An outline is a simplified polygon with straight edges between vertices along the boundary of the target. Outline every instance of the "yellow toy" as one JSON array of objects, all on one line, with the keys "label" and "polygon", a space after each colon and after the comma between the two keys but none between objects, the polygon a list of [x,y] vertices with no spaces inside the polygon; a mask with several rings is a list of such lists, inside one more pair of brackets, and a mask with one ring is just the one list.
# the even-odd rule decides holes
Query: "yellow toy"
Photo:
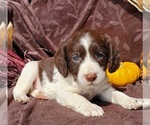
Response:
[{"label": "yellow toy", "polygon": [[126,86],[127,84],[131,84],[133,83],[139,78],[140,74],[140,69],[135,63],[131,62],[121,62],[119,67],[118,70],[113,73],[109,73],[108,69],[107,68],[106,73],[108,77],[110,83],[115,86],[120,87]]}]

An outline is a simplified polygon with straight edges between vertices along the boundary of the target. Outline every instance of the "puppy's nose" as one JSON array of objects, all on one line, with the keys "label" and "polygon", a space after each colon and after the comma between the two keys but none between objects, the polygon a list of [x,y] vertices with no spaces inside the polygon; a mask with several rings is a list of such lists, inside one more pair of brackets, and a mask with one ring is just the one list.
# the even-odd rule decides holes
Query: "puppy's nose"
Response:
[{"label": "puppy's nose", "polygon": [[97,76],[96,74],[91,74],[93,73],[85,75],[86,80],[90,82],[92,82],[96,80]]}]

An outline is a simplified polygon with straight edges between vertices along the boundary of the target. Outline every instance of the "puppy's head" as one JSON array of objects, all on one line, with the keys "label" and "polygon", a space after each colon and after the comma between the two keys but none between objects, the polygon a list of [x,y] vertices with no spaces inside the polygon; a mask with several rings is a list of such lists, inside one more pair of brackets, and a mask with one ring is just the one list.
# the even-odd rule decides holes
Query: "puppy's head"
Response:
[{"label": "puppy's head", "polygon": [[119,60],[120,60],[118,52],[115,49],[111,42],[107,41],[108,40],[101,36],[96,32],[92,30],[80,30],[71,36],[68,40],[65,45],[63,45],[55,55],[54,58],[56,67],[57,67],[59,72],[66,78],[68,75],[68,73],[72,75],[75,79],[79,83],[83,85],[88,85],[99,84],[105,77],[105,71],[108,67],[109,71],[110,72],[114,72],[119,66]]}]

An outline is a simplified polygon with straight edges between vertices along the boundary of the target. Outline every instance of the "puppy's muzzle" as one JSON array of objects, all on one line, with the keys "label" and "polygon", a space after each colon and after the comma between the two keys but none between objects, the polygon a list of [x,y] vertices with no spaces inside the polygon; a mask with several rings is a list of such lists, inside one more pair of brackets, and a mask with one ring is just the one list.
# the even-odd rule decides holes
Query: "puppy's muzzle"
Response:
[{"label": "puppy's muzzle", "polygon": [[89,82],[94,82],[96,80],[97,76],[95,73],[90,73],[86,75],[85,74],[85,79]]}]

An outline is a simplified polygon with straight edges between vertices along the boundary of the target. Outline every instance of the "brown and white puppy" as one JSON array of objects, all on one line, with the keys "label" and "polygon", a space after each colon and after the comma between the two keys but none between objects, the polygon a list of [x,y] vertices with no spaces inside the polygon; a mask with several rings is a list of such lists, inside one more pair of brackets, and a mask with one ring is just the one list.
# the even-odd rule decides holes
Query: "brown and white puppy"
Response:
[{"label": "brown and white puppy", "polygon": [[104,112],[101,107],[95,104],[93,104],[88,100],[91,100],[94,96],[98,96],[101,100],[117,104],[127,109],[150,108],[150,99],[142,99],[130,97],[121,92],[118,91],[111,87],[108,81],[107,77],[105,73],[106,68],[108,68],[110,72],[114,72],[119,66],[119,54],[115,49],[113,45],[104,38],[94,31],[86,30],[80,30],[69,38],[65,45],[62,46],[53,58],[49,58],[39,61],[34,61],[30,62],[24,67],[15,87],[13,91],[14,99],[19,102],[27,103],[29,100],[28,94],[34,97],[44,99],[56,99],[58,103],[62,105],[70,108],[86,116],[103,116]]}]

